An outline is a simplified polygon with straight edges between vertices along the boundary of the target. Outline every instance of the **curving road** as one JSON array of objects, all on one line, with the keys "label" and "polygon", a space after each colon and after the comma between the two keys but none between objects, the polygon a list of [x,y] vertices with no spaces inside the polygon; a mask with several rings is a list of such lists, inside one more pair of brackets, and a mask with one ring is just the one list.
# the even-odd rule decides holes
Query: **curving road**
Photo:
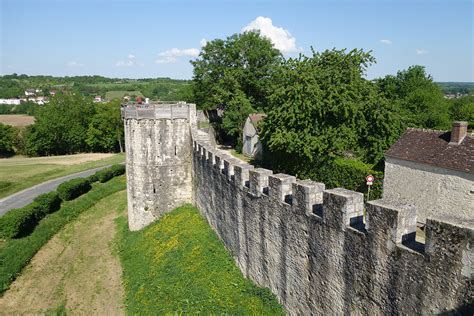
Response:
[{"label": "curving road", "polygon": [[33,201],[34,198],[41,194],[50,192],[54,190],[62,183],[69,180],[76,178],[82,177],[86,177],[93,174],[97,171],[104,168],[108,167],[110,166],[104,166],[92,169],[91,169],[62,177],[47,181],[29,188],[16,193],[0,200],[0,217],[7,213],[10,209],[20,208],[29,204]]}]

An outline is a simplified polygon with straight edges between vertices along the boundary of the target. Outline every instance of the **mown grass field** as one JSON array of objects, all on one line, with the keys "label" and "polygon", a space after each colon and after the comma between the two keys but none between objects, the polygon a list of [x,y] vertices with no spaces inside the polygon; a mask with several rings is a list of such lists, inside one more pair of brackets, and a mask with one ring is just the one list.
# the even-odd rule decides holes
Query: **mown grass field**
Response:
[{"label": "mown grass field", "polygon": [[127,313],[147,315],[166,314],[191,314],[270,315],[282,315],[283,312],[275,297],[269,290],[257,287],[250,281],[244,278],[225,248],[195,207],[189,205],[185,205],[164,216],[157,222],[139,232],[129,232],[125,216],[118,218],[119,234],[117,243],[124,273],[123,278],[126,298],[125,303]]},{"label": "mown grass field", "polygon": [[35,185],[52,179],[71,174],[89,169],[123,162],[125,158],[123,154],[79,154],[77,155],[57,156],[32,158],[16,157],[0,159],[0,198],[3,198],[14,193]]},{"label": "mown grass field", "polygon": [[105,98],[109,100],[116,99],[121,99],[126,95],[132,96],[133,95],[137,96],[144,97],[142,93],[139,91],[109,91],[107,92],[106,93]]}]

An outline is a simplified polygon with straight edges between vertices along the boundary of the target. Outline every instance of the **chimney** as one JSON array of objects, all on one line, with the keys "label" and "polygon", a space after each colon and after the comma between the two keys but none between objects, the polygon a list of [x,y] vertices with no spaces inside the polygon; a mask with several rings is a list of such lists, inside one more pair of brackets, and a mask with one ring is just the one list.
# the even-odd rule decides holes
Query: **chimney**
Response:
[{"label": "chimney", "polygon": [[454,121],[452,127],[450,142],[449,144],[452,145],[459,145],[467,135],[467,130],[468,122],[464,121]]}]

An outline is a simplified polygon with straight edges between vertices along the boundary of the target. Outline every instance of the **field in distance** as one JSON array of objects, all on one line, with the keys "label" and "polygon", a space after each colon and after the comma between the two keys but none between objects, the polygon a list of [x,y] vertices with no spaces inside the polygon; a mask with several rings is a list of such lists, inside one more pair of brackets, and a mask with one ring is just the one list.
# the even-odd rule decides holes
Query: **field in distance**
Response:
[{"label": "field in distance", "polygon": [[6,125],[17,126],[27,126],[33,124],[35,120],[36,119],[32,116],[21,114],[4,114],[0,115],[0,123],[2,123]]},{"label": "field in distance", "polygon": [[139,97],[144,97],[143,94],[139,91],[108,91],[109,92],[106,92],[105,97],[107,100],[118,99],[122,99],[125,95],[131,96],[133,95]]},{"label": "field in distance", "polygon": [[29,158],[21,156],[0,159],[0,198],[3,198],[14,193],[43,182],[60,177],[86,170],[103,166],[124,162],[124,154],[100,153],[85,153],[87,154],[65,155],[61,156],[39,157]]}]

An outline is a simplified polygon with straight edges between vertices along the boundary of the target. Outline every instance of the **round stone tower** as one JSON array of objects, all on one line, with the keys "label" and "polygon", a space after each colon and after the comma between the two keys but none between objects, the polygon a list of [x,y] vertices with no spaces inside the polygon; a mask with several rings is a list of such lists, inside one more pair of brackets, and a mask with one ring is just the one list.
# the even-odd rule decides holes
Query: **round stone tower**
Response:
[{"label": "round stone tower", "polygon": [[163,214],[185,203],[190,203],[192,199],[191,150],[191,140],[190,127],[196,125],[196,109],[194,104],[179,103],[167,104],[156,103],[150,104],[128,104],[122,107],[122,116],[124,120],[125,134],[128,207],[129,230],[138,230],[146,226],[158,218]]}]

